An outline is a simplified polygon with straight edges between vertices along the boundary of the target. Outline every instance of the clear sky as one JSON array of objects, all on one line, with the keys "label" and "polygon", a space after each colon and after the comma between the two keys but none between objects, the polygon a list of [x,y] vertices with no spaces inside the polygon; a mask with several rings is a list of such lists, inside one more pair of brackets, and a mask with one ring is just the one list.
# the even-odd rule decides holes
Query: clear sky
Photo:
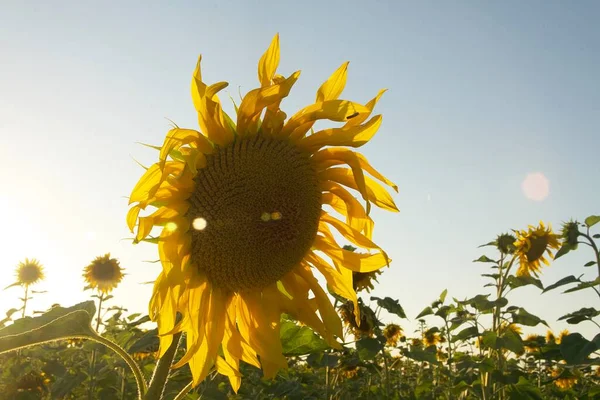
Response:
[{"label": "clear sky", "polygon": [[[122,304],[132,312],[145,312],[152,286],[139,283],[155,279],[161,266],[142,262],[158,258],[155,245],[131,245],[125,222],[128,195],[142,172],[132,157],[147,165],[155,161],[156,153],[134,142],[161,144],[172,120],[182,127],[198,128],[188,84],[198,55],[202,53],[204,78],[209,82],[230,81],[229,93],[235,97],[257,86],[256,63],[275,33],[280,32],[282,51],[280,73],[287,74],[301,68],[302,75],[283,107],[289,114],[313,101],[316,89],[343,61],[350,60],[349,79],[343,97],[366,103],[381,87],[389,89],[375,110],[385,116],[381,130],[362,152],[401,189],[396,198],[401,214],[375,211],[375,238],[394,259],[373,295],[397,298],[412,319],[447,287],[450,296],[465,298],[482,292],[484,265],[470,262],[483,253],[476,246],[494,239],[497,234],[544,220],[559,228],[562,221],[599,213],[600,83],[600,2],[529,1],[494,2],[308,1],[101,2],[81,1],[33,2],[3,2],[0,15],[0,206],[2,211],[0,288],[14,282],[14,266],[25,257],[36,257],[45,265],[47,280],[36,288],[50,292],[34,297],[32,309],[43,309],[53,303],[70,305],[85,299],[81,271],[94,257],[109,252],[119,258],[128,275],[115,293],[114,304]],[[540,295],[537,289],[522,288],[512,294],[511,301],[545,318],[555,330],[566,326],[555,322],[561,314],[598,303],[592,292],[560,295],[558,291]],[[547,285],[570,273],[593,279],[596,269],[581,267],[593,254],[585,247],[544,269],[542,281]],[[525,198],[521,185],[528,173],[541,173],[549,180],[549,194],[542,202]],[[19,288],[0,291],[0,312],[18,304]],[[577,328],[590,336],[596,327],[582,325]]]}]

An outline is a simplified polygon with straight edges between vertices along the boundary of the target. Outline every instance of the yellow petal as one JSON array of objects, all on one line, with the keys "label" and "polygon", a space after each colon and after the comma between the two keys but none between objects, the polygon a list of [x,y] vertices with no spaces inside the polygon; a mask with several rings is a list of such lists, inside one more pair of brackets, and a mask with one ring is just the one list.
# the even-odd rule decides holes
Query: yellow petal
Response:
[{"label": "yellow petal", "polygon": [[319,271],[325,278],[328,284],[335,293],[353,302],[354,304],[355,310],[358,310],[357,295],[353,288],[352,273],[350,270],[345,270],[349,272],[346,276],[332,267],[324,260],[313,252],[307,254],[306,258],[309,263],[319,270]]},{"label": "yellow petal", "polygon": [[203,133],[208,137],[210,141],[219,145],[224,146],[232,142],[234,137],[233,127],[226,122],[226,117],[223,111],[216,93],[225,87],[224,83],[220,82],[209,87],[202,81],[201,70],[201,56],[200,56],[191,81],[191,91],[193,102],[198,114],[198,122]]},{"label": "yellow petal", "polygon": [[310,123],[323,119],[327,119],[340,122],[346,121],[351,118],[355,118],[364,113],[371,113],[366,107],[358,103],[344,100],[329,100],[324,102],[311,105],[302,109],[291,117],[285,125],[282,131],[282,136],[287,137],[294,141],[302,138],[311,127]]},{"label": "yellow petal", "polygon": [[353,166],[357,161],[360,168],[365,170],[375,178],[392,187],[397,193],[399,188],[371,166],[366,158],[361,154],[346,148],[326,148],[313,155],[312,160],[319,165],[320,168],[325,169],[335,165],[346,163],[354,169],[357,167]]},{"label": "yellow petal", "polygon": [[300,71],[297,71],[282,82],[252,90],[245,95],[238,109],[237,128],[238,134],[243,137],[257,132],[260,115],[264,109],[274,104],[277,104],[288,95],[292,87],[300,75]]},{"label": "yellow petal", "polygon": [[321,216],[321,223],[327,223],[337,229],[339,233],[354,244],[360,247],[370,249],[376,249],[380,251],[386,258],[387,255],[381,248],[374,243],[368,238],[356,230],[326,213],[327,212],[322,211]]},{"label": "yellow petal", "polygon": [[380,253],[370,254],[366,254],[356,253],[343,249],[321,236],[317,236],[314,243],[314,247],[319,250],[324,252],[327,256],[340,263],[343,267],[356,272],[372,272],[381,268],[387,265],[389,259]]},{"label": "yellow petal", "polygon": [[[363,207],[356,198],[340,185],[334,182],[326,181],[320,184],[322,189],[325,193],[323,195],[323,203],[332,205],[332,207],[341,214],[347,216],[347,221],[350,225],[352,227],[360,232],[365,231],[367,224],[372,223],[372,220],[367,215]],[[343,207],[337,199],[341,199],[341,203],[345,205],[346,212],[341,212]],[[332,195],[331,199],[328,195]]]},{"label": "yellow petal", "polygon": [[380,115],[376,115],[365,124],[340,128],[331,128],[319,131],[302,139],[298,142],[298,146],[308,150],[313,153],[325,146],[342,146],[359,147],[367,143],[373,137],[380,127],[382,119]]},{"label": "yellow petal", "polygon": [[258,76],[262,87],[265,87],[270,85],[279,64],[280,56],[279,34],[276,34],[273,38],[271,43],[269,47],[265,53],[261,56],[258,66]]},{"label": "yellow petal", "polygon": [[317,103],[326,101],[327,100],[334,100],[338,98],[342,92],[346,84],[347,74],[348,62],[344,62],[329,78],[326,82],[324,82],[317,92],[316,101]]},{"label": "yellow petal", "polygon": [[[366,186],[366,192],[361,193],[366,199],[383,209],[391,211],[398,212],[398,209],[390,195],[384,188],[372,179],[363,175]],[[319,174],[320,179],[333,181],[356,190],[359,190],[356,180],[351,170],[344,168],[333,168],[324,171]]]},{"label": "yellow petal", "polygon": [[379,91],[375,98],[371,99],[365,106],[370,111],[367,113],[358,115],[354,118],[350,119],[343,127],[346,128],[360,125],[369,117],[375,106],[381,97],[386,91],[385,89]]},{"label": "yellow petal", "polygon": [[131,232],[133,233],[135,225],[139,215],[140,210],[140,206],[134,206],[128,211],[126,221],[127,219],[127,224]]},{"label": "yellow petal", "polygon": [[202,152],[206,154],[211,154],[213,151],[213,147],[206,137],[205,137],[198,131],[187,129],[174,128],[168,132],[160,152],[159,158],[163,167],[168,155],[169,155],[172,150],[177,149],[184,145],[192,143],[196,147]]},{"label": "yellow petal", "polygon": [[315,296],[319,311],[323,321],[329,332],[333,333],[336,336],[341,338],[343,335],[341,321],[338,315],[330,301],[327,295],[321,287],[309,268],[306,266],[302,266],[294,270],[307,282]]}]

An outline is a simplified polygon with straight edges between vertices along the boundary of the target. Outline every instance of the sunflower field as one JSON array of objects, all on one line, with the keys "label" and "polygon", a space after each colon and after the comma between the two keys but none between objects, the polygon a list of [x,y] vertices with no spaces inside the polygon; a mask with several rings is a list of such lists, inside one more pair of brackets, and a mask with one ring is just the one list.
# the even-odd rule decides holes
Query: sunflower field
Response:
[{"label": "sunflower field", "polygon": [[[258,62],[258,87],[247,92],[234,106],[235,114],[225,112],[218,94],[228,86],[228,82],[205,83],[199,58],[191,80],[191,95],[199,127],[183,128],[173,124],[161,145],[143,144],[159,153],[155,160],[132,185],[128,210],[123,210],[123,224],[128,226],[133,244],[152,246],[162,270],[155,278],[147,313],[130,313],[112,293],[127,276],[119,260],[105,253],[81,268],[89,300],[78,304],[56,304],[44,311],[31,309],[31,298],[53,295],[37,289],[46,277],[43,260],[25,259],[16,266],[16,281],[4,290],[19,298],[22,306],[6,310],[0,325],[0,399],[460,399],[600,399],[600,310],[595,309],[600,293],[599,215],[564,222],[558,232],[545,222],[500,234],[476,250],[476,272],[488,280],[478,296],[467,298],[453,292],[451,284],[416,315],[406,315],[402,303],[410,293],[399,293],[395,298],[378,295],[378,280],[394,263],[372,237],[376,226],[371,209],[395,212],[398,187],[355,149],[371,142],[383,119],[375,110],[385,90],[363,103],[340,97],[346,85],[348,63],[343,63],[316,91],[314,103],[288,113],[280,107],[301,74],[279,75],[280,45],[277,34]],[[558,318],[573,327],[569,330],[553,330],[553,323],[513,302],[511,293],[525,286],[539,291],[588,292],[595,302]],[[559,258],[567,259],[577,252],[589,258],[584,275],[568,275],[555,282],[542,281],[545,268]],[[586,334],[576,333],[585,324]]]}]

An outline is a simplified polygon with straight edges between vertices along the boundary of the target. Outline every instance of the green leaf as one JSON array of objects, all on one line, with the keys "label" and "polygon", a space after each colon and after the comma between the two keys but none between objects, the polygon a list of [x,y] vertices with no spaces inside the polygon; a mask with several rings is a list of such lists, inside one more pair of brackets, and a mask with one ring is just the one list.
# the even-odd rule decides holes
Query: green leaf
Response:
[{"label": "green leaf", "polygon": [[482,343],[484,347],[484,348],[488,348],[497,349],[497,335],[492,331],[485,331],[482,335]]},{"label": "green leaf", "polygon": [[579,310],[562,316],[557,320],[566,320],[567,323],[572,324],[577,324],[581,322],[586,320],[590,320],[596,316],[600,315],[600,311],[598,311],[594,308],[582,308]]},{"label": "green leaf", "polygon": [[511,330],[506,330],[506,332],[502,335],[501,339],[502,339],[501,347],[509,350],[517,354],[521,354],[524,350],[524,346],[521,337],[516,333]]},{"label": "green leaf", "polygon": [[564,358],[568,364],[582,364],[588,357],[592,353],[600,349],[600,334],[596,335],[592,341],[587,341],[580,333],[572,333],[563,338],[560,345],[560,350]]},{"label": "green leaf", "polygon": [[565,255],[574,249],[570,244],[566,243],[561,246],[561,247],[557,252],[554,257],[554,261],[555,260],[564,255]]},{"label": "green leaf", "polygon": [[591,261],[587,262],[585,265],[584,263],[584,267],[588,267],[592,266],[596,264],[596,261]]},{"label": "green leaf", "polygon": [[22,348],[56,340],[73,337],[93,337],[98,336],[91,327],[91,322],[95,313],[95,306],[93,301],[86,301],[69,308],[55,307],[49,311],[42,315],[34,318],[28,317],[17,320],[11,325],[0,330],[0,354]]},{"label": "green leaf", "polygon": [[591,287],[593,287],[600,284],[600,277],[598,278],[597,278],[593,281],[584,281],[575,287],[573,287],[564,291],[563,293],[569,293],[577,291]]},{"label": "green leaf", "polygon": [[535,326],[541,323],[548,327],[548,325],[545,321],[534,315],[528,312],[523,308],[519,307],[516,311],[512,311],[512,322],[518,324],[529,326]]},{"label": "green leaf", "polygon": [[377,305],[385,309],[389,312],[398,316],[401,318],[407,318],[405,313],[398,301],[389,297],[386,297],[382,299],[377,297],[371,297],[371,300],[377,300]]},{"label": "green leaf", "polygon": [[496,263],[496,261],[491,259],[484,255],[483,255],[478,258],[478,259],[472,261],[475,262],[483,262]]},{"label": "green leaf", "polygon": [[472,326],[462,330],[457,334],[452,337],[452,342],[455,342],[461,340],[463,341],[474,337],[478,336],[479,334],[478,328],[476,326]]},{"label": "green leaf", "polygon": [[445,290],[440,294],[439,299],[441,303],[444,303],[446,297],[448,292],[447,289],[443,289]]},{"label": "green leaf", "polygon": [[364,361],[373,359],[383,348],[383,344],[378,340],[374,338],[363,338],[356,342],[356,347],[358,354],[359,358]]},{"label": "green leaf", "polygon": [[588,228],[593,226],[597,223],[600,222],[600,215],[591,215],[586,218],[584,222]]},{"label": "green leaf", "polygon": [[283,354],[286,356],[293,356],[302,355],[325,350],[330,348],[328,344],[321,338],[317,335],[309,328],[305,326],[299,326],[291,320],[281,320],[280,336],[283,349]]},{"label": "green leaf", "polygon": [[528,285],[533,285],[537,287],[542,290],[544,289],[542,282],[538,279],[531,276],[517,276],[509,275],[507,282],[512,289]]},{"label": "green leaf", "polygon": [[13,283],[3,289],[4,290],[5,290],[12,287],[19,286],[20,286],[20,283],[18,282],[14,282],[16,283]]},{"label": "green leaf", "polygon": [[600,234],[594,234],[592,237],[597,239],[600,238]]},{"label": "green leaf", "polygon": [[158,329],[157,328],[147,331],[138,339],[127,349],[128,353],[132,354],[137,353],[147,353],[157,351],[159,347]]},{"label": "green leaf", "polygon": [[496,246],[497,244],[497,242],[496,241],[492,241],[485,244],[477,246],[479,247],[477,248],[480,248],[490,246]]},{"label": "green leaf", "polygon": [[509,400],[543,400],[543,396],[539,389],[525,378],[522,375],[519,379],[518,383],[509,385],[507,387],[507,391],[509,395]]},{"label": "green leaf", "polygon": [[417,348],[414,348],[404,354],[410,358],[417,361],[421,361],[428,362],[434,364],[440,364],[436,357],[435,346],[429,346],[435,351],[430,351]]},{"label": "green leaf", "polygon": [[576,282],[580,282],[580,279],[572,275],[566,277],[561,279],[555,283],[546,287],[543,291],[543,293],[544,293],[551,290],[561,286]]},{"label": "green leaf", "polygon": [[417,315],[416,319],[422,318],[422,317],[433,314],[433,311],[431,307],[429,306],[428,306],[419,313],[419,315]]}]

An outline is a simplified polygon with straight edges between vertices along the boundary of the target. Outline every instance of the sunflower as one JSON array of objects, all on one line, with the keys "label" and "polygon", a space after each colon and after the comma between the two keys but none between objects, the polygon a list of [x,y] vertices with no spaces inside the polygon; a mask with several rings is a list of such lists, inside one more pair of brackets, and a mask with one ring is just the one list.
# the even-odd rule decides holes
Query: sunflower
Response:
[{"label": "sunflower", "polygon": [[515,243],[516,239],[512,234],[506,233],[497,236],[496,241],[494,242],[497,248],[501,253],[508,254],[513,254],[515,250],[514,241]]},{"label": "sunflower", "polygon": [[573,250],[577,249],[578,245],[578,237],[580,236],[579,227],[579,222],[570,220],[572,221],[567,222],[562,225],[561,235],[562,242],[564,246],[569,246],[569,248]]},{"label": "sunflower", "polygon": [[556,337],[555,342],[557,344],[561,344],[561,343],[565,337],[569,335],[569,331],[566,329],[559,333],[558,337]]},{"label": "sunflower", "polygon": [[114,258],[111,258],[109,252],[103,256],[96,257],[86,268],[85,266],[83,277],[90,288],[96,288],[101,292],[106,294],[112,291],[121,281],[124,275],[121,268],[118,260]]},{"label": "sunflower", "polygon": [[352,272],[353,286],[355,292],[359,292],[365,290],[369,292],[374,289],[374,282],[378,282],[376,277],[381,274],[381,270],[374,271],[365,273],[359,272]]},{"label": "sunflower", "polygon": [[556,337],[552,331],[550,330],[548,330],[546,334],[546,343],[549,344],[556,344]]},{"label": "sunflower", "polygon": [[14,285],[29,286],[39,282],[45,278],[43,271],[43,267],[38,260],[34,259],[30,259],[26,258],[26,259],[18,264],[16,271],[16,276],[17,280]]},{"label": "sunflower", "polygon": [[[345,87],[348,63],[343,63],[317,91],[315,103],[288,117],[279,106],[301,74],[298,70],[287,77],[276,74],[280,56],[278,34],[258,63],[259,87],[247,93],[235,110],[235,120],[224,112],[216,94],[228,85],[225,81],[209,85],[203,81],[199,60],[191,81],[192,100],[197,111],[200,131],[175,127],[169,131],[159,153],[159,161],[148,168],[132,191],[127,221],[136,242],[147,240],[157,243],[163,270],[155,282],[149,309],[150,318],[158,323],[161,357],[169,346],[175,332],[186,332],[187,352],[174,366],[190,365],[195,385],[200,384],[215,363],[218,372],[228,376],[235,391],[241,384],[239,360],[261,367],[266,377],[272,377],[287,365],[279,339],[280,313],[286,313],[317,331],[333,346],[339,347],[335,338],[342,336],[341,321],[313,272],[320,271],[333,291],[357,305],[357,297],[352,285],[352,272],[371,272],[389,264],[388,256],[372,241],[373,220],[368,215],[371,203],[389,211],[398,211],[394,201],[378,180],[397,190],[396,186],[374,169],[362,155],[347,148],[362,146],[372,138],[381,124],[381,116],[370,116],[383,91],[365,105],[337,98]],[[337,243],[331,227],[356,246],[375,252],[358,253],[345,250]],[[343,122],[341,126],[312,132],[313,124],[319,120]],[[149,215],[140,217],[140,211],[149,206],[157,208]],[[158,237],[149,237],[155,226],[164,227]],[[365,203],[364,207],[347,189],[356,190]],[[346,219],[339,220],[324,209],[325,205]],[[176,323],[177,313],[183,318]]]},{"label": "sunflower", "polygon": [[534,352],[539,350],[542,344],[543,346],[544,342],[544,338],[542,336],[535,334],[530,334],[525,337],[524,342],[524,346],[527,352]]},{"label": "sunflower", "polygon": [[391,324],[386,325],[383,331],[383,335],[386,339],[386,344],[390,346],[396,346],[398,341],[402,335],[403,331],[401,327],[398,325],[393,323]]},{"label": "sunflower", "polygon": [[563,369],[559,367],[555,367],[551,373],[552,377],[555,378],[554,383],[557,387],[563,390],[567,390],[571,388],[576,384],[578,380],[576,376],[569,370]]},{"label": "sunflower", "polygon": [[514,244],[516,248],[516,254],[518,255],[520,265],[517,271],[517,276],[529,276],[533,273],[536,277],[541,269],[541,262],[549,266],[549,261],[543,256],[546,252],[550,258],[553,258],[552,249],[557,250],[560,246],[557,235],[552,232],[551,226],[546,227],[541,220],[538,227],[529,226],[527,231],[516,232],[517,238]]},{"label": "sunflower", "polygon": [[360,300],[358,303],[358,311],[356,311],[353,301],[349,301],[340,306],[339,309],[341,319],[349,331],[357,338],[372,337],[380,324],[374,312],[370,308],[365,306]]},{"label": "sunflower", "polygon": [[351,366],[346,366],[341,369],[341,372],[344,377],[348,379],[354,378],[358,374],[359,368],[356,364]]},{"label": "sunflower", "polygon": [[434,329],[427,330],[423,335],[423,344],[427,347],[439,344],[445,342],[445,338],[438,332]]}]

